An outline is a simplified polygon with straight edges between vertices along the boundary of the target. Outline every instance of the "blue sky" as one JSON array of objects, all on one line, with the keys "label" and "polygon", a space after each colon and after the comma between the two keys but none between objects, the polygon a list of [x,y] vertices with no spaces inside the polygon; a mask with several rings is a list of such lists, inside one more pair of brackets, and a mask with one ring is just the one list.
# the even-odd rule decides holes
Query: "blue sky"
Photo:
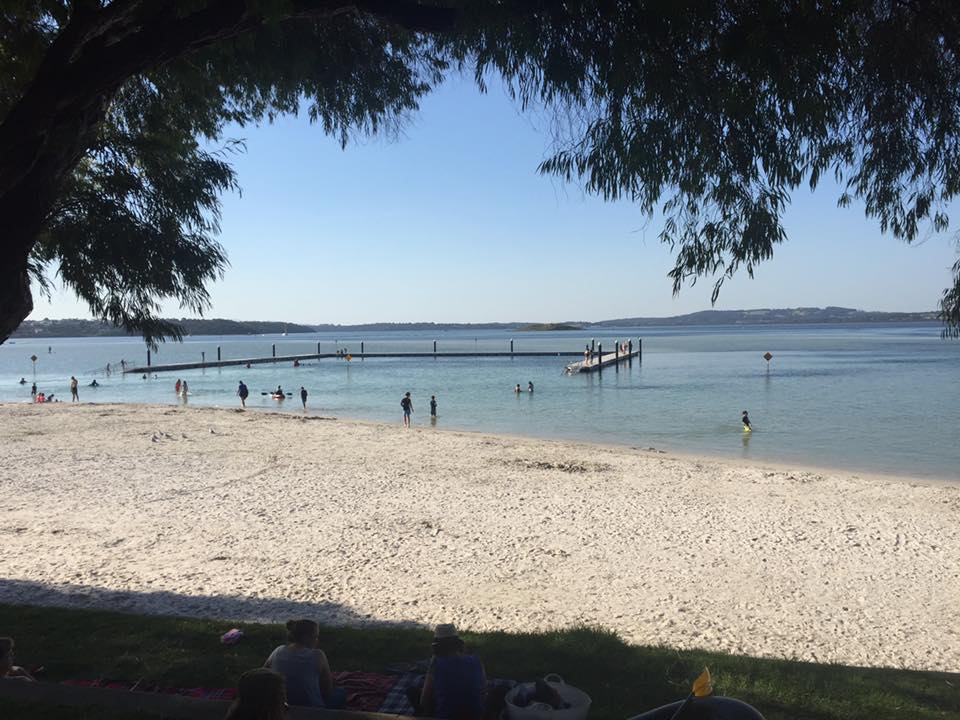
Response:
[{"label": "blue sky", "polygon": [[[452,79],[428,96],[398,136],[356,139],[345,149],[304,118],[285,118],[262,128],[236,129],[228,135],[246,139],[247,152],[234,158],[243,194],[224,197],[221,240],[232,261],[225,278],[211,286],[213,306],[206,316],[315,323],[599,320],[618,317],[674,315],[710,308],[711,281],[704,280],[673,297],[667,273],[673,264],[669,249],[658,244],[659,219],[648,220],[629,202],[607,203],[557,179],[538,175],[535,168],[550,150],[550,133],[545,118],[526,115],[495,85],[483,96],[469,79]],[[909,246],[881,234],[876,222],[864,219],[862,206],[836,209],[837,188],[825,183],[813,194],[803,189],[796,194],[785,221],[789,239],[750,281],[745,274],[725,283],[716,309],[839,305],[874,310],[927,310],[935,308],[957,252],[953,232]],[[69,291],[58,289],[49,303],[38,296],[32,318],[89,317],[87,310]],[[173,302],[164,307],[164,315],[185,315]],[[953,220],[960,223],[960,205],[954,206]]]}]

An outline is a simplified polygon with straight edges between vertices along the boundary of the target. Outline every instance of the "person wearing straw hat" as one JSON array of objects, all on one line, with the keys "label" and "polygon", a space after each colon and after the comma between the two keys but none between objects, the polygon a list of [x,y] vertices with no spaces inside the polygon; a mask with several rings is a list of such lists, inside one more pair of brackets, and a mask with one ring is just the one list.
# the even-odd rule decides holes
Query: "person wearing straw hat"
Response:
[{"label": "person wearing straw hat", "polygon": [[480,720],[484,716],[487,682],[484,666],[478,657],[464,653],[465,646],[453,624],[441,624],[436,626],[432,645],[433,655],[418,702],[414,702],[418,714],[449,720]]}]

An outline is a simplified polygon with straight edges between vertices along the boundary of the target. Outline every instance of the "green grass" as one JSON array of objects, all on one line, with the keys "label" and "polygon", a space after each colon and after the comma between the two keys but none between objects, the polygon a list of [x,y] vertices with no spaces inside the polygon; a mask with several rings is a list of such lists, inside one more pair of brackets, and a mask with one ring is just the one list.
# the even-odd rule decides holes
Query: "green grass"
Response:
[{"label": "green grass", "polygon": [[[592,720],[620,720],[685,696],[693,678],[704,665],[709,666],[718,692],[752,703],[770,720],[885,720],[960,719],[960,675],[840,666],[761,659],[715,653],[627,645],[611,632],[583,628],[545,633],[466,633],[465,640],[483,659],[490,676],[527,680],[554,671],[593,697]],[[44,665],[48,682],[72,678],[144,679],[166,685],[233,686],[242,671],[262,664],[270,650],[285,639],[283,626],[122,614],[113,612],[0,605],[0,635],[9,634],[16,638],[18,662],[26,666]],[[424,659],[429,653],[430,632],[426,630],[381,626],[373,628],[324,628],[320,641],[335,670],[379,671],[392,662]],[[17,705],[4,718],[64,717],[26,703]],[[224,647],[218,643],[221,634],[235,625],[247,633],[238,646]],[[136,715],[92,711],[74,716],[100,720],[132,720]]]}]

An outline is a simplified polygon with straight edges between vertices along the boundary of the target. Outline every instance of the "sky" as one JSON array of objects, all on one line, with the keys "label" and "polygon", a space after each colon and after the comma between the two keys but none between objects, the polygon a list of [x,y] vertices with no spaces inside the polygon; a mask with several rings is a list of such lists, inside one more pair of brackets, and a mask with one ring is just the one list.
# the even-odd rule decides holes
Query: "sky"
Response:
[{"label": "sky", "polygon": [[[674,264],[669,248],[659,244],[660,218],[647,219],[630,201],[610,203],[584,193],[580,186],[537,174],[537,165],[549,154],[551,137],[545,117],[526,114],[496,85],[481,95],[470,78],[453,78],[428,95],[397,136],[356,139],[345,148],[304,117],[287,117],[259,128],[230,128],[226,137],[245,139],[247,152],[233,157],[242,193],[224,196],[220,239],[232,263],[223,279],[210,286],[212,305],[205,317],[311,323],[589,321],[638,316],[661,317],[709,309],[712,282],[706,278],[674,297],[667,273]],[[880,311],[922,311],[935,309],[958,251],[955,233],[932,235],[910,246],[881,233],[877,221],[864,218],[862,206],[837,209],[838,187],[824,181],[815,193],[798,189],[784,221],[789,238],[749,280],[745,272],[725,283],[715,309],[833,305]],[[32,319],[91,316],[70,291],[58,287],[49,303],[37,294]],[[163,305],[164,316],[190,316],[173,302]],[[954,222],[960,221],[960,202],[952,208]]]}]

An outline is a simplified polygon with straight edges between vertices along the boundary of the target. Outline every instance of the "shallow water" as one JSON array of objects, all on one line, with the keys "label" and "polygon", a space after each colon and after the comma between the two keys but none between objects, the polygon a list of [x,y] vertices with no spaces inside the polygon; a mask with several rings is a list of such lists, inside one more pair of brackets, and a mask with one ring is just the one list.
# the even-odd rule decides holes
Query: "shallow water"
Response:
[{"label": "shallow water", "polygon": [[[260,394],[281,385],[288,391],[309,390],[308,412],[342,417],[399,422],[401,393],[411,391],[415,403],[414,425],[429,425],[429,397],[437,395],[440,427],[613,443],[679,452],[843,468],[929,478],[960,480],[960,342],[942,340],[936,324],[605,329],[601,332],[504,333],[499,331],[398,332],[357,334],[323,333],[307,336],[262,336],[190,337],[183,344],[166,343],[153,356],[153,364],[215,360],[218,345],[224,358],[269,356],[274,343],[278,355],[331,351],[342,346],[358,353],[362,339],[367,352],[428,351],[436,338],[439,351],[507,351],[512,336],[516,350],[579,351],[593,338],[612,349],[614,339],[643,338],[643,360],[598,374],[566,376],[562,370],[573,357],[327,360],[305,362],[297,369],[286,363],[164,373],[144,380],[138,375],[104,374],[108,361],[117,370],[121,359],[142,366],[147,358],[143,342],[134,338],[18,339],[0,346],[0,401],[29,401],[35,353],[37,388],[69,400],[69,375],[78,376],[82,402],[178,403],[172,387],[178,376],[190,383],[190,405],[237,406],[237,382],[243,378],[251,389],[250,407],[302,413],[299,398],[280,403]],[[738,418],[742,409],[749,409],[756,431],[745,436]],[[514,395],[513,386],[533,381],[536,392]],[[761,356],[767,350],[775,356],[768,366]],[[86,387],[94,376],[102,386]]]}]

